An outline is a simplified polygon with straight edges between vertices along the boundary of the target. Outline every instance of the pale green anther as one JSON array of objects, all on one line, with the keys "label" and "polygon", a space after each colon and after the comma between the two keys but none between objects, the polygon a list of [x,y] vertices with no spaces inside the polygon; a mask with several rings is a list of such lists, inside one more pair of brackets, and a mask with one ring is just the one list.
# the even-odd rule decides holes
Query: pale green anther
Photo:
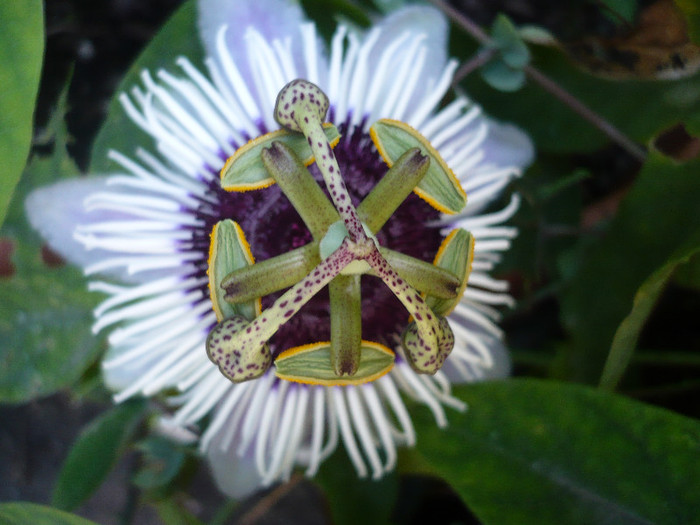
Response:
[{"label": "pale green anther", "polygon": [[231,272],[220,282],[220,286],[225,292],[224,299],[231,303],[238,303],[252,300],[289,287],[300,281],[321,262],[317,240],[312,243],[241,269]]},{"label": "pale green anther", "polygon": [[263,341],[255,345],[244,345],[240,343],[240,334],[246,330],[249,321],[239,315],[222,320],[209,334],[206,343],[207,354],[211,361],[218,366],[222,374],[234,382],[242,382],[260,377],[271,366],[272,358],[268,346]]},{"label": "pale green anther", "polygon": [[234,305],[225,300],[225,291],[220,285],[227,274],[236,269],[252,268],[254,261],[243,232],[236,222],[226,219],[216,224],[212,231],[208,272],[210,295],[213,307],[218,321],[238,315],[248,319],[254,318],[256,314],[256,305],[255,300],[261,295],[254,295]]},{"label": "pale green anther", "polygon": [[329,284],[331,336],[331,365],[337,376],[354,376],[358,371],[361,360],[361,342],[362,336],[360,280],[360,275],[347,276],[338,274]]},{"label": "pale green anther", "polygon": [[435,346],[427,346],[416,321],[408,325],[402,336],[402,347],[409,363],[416,373],[429,374],[435,374],[442,366],[454,347],[454,335],[446,318],[440,317],[437,324],[437,336]]},{"label": "pale green anther", "polygon": [[[264,188],[271,185],[275,182],[266,169],[262,162],[261,155],[262,150],[271,146],[272,142],[279,142],[285,144],[306,167],[313,162],[313,153],[305,137],[297,133],[292,133],[286,130],[277,130],[257,138],[241,147],[228,159],[220,173],[222,189],[229,191],[246,191]],[[323,128],[326,139],[331,145],[335,145],[340,139],[340,134],[335,126],[329,123],[324,123]]]},{"label": "pale green anther", "polygon": [[427,173],[414,190],[417,195],[425,200],[431,205],[443,213],[452,214],[460,212],[466,204],[466,195],[459,181],[438,152],[420,133],[403,122],[387,119],[380,119],[370,127],[370,134],[379,152],[389,166],[393,165],[408,149],[417,148],[430,158],[430,165]]},{"label": "pale green anther", "polygon": [[[355,257],[348,247],[347,241],[333,254],[321,263],[303,279],[277,299],[272,306],[265,310],[247,325],[234,331],[232,326],[221,323],[222,329],[215,328],[208,340],[208,349],[211,345],[213,350],[208,352],[210,357],[222,370],[228,376],[238,370],[232,370],[232,361],[237,364],[243,360],[253,360],[259,353],[263,354],[268,339],[320,290],[332,280]],[[214,332],[223,334],[220,339],[211,339]]]},{"label": "pale green anther", "polygon": [[452,312],[459,302],[465,290],[471,269],[474,252],[474,236],[469,232],[462,229],[454,229],[444,240],[435,258],[434,265],[438,268],[446,270],[456,276],[460,280],[456,295],[451,298],[440,297],[435,294],[427,292],[426,302],[433,311],[440,315],[445,316]]},{"label": "pale green anther", "polygon": [[334,205],[345,224],[352,240],[365,239],[365,234],[344,182],[336,159],[332,149],[323,131],[322,124],[329,106],[328,98],[319,87],[308,81],[301,79],[296,79],[284,86],[278,95],[276,102],[274,115],[277,122],[282,126],[294,131],[303,133],[311,148],[317,165],[322,175]]},{"label": "pale green anther", "polygon": [[378,232],[410,194],[427,173],[430,163],[429,157],[423,155],[418,148],[412,148],[400,156],[397,160],[363,200],[356,210],[360,219],[374,234]]},{"label": "pale green anther", "polygon": [[331,224],[339,220],[338,214],[308,170],[290,148],[279,142],[273,142],[269,148],[262,150],[261,157],[265,167],[297,212],[315,239],[320,240],[325,234]]},{"label": "pale green anther", "polygon": [[331,349],[329,343],[319,343],[291,349],[282,353],[275,361],[276,375],[280,378],[285,380],[310,384],[329,386],[336,386],[357,385],[376,380],[386,374],[393,368],[395,357],[393,352],[379,344],[367,341],[362,341],[360,351],[362,357],[359,367],[353,376],[338,376],[331,363]]}]

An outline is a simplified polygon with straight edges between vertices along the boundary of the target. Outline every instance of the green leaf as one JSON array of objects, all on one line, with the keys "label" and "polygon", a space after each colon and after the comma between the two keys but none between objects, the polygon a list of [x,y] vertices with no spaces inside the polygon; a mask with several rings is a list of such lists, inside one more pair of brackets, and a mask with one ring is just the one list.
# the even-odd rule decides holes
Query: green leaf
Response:
[{"label": "green leaf", "polygon": [[359,29],[368,27],[371,23],[369,9],[358,4],[353,0],[301,0],[300,2],[304,11],[317,25],[319,32],[326,42],[330,41],[337,24],[339,18],[346,24]]},{"label": "green leaf", "polygon": [[186,507],[185,503],[175,499],[174,496],[166,499],[153,502],[152,505],[156,510],[162,522],[169,525],[203,525],[203,522],[191,513]]},{"label": "green leaf", "polygon": [[281,353],[275,361],[276,375],[285,380],[311,384],[320,384],[325,386],[360,384],[377,379],[390,371],[394,365],[394,353],[382,345],[367,341],[362,341],[360,364],[356,373],[352,376],[337,376],[331,363],[331,348],[330,343],[317,343],[294,348]]},{"label": "green leaf", "polygon": [[98,525],[93,522],[77,516],[49,507],[32,503],[22,502],[0,503],[0,522],[7,525]]},{"label": "green leaf", "polygon": [[144,464],[134,477],[133,481],[135,485],[142,489],[153,489],[165,486],[178,474],[185,461],[185,453],[183,449],[171,440],[160,436],[152,436],[138,443],[137,447],[144,455]]},{"label": "green leaf", "polygon": [[53,156],[34,158],[18,185],[0,236],[13,244],[14,250],[12,260],[15,271],[13,275],[0,280],[0,302],[2,309],[0,320],[0,353],[3,365],[0,369],[0,400],[4,402],[19,403],[50,394],[76,381],[95,360],[101,349],[101,339],[93,334],[90,328],[93,321],[92,313],[100,295],[87,292],[84,275],[77,269],[66,265],[58,267],[49,266],[42,259],[42,240],[30,227],[24,215],[24,201],[31,189],[67,176],[75,176],[77,169],[64,148],[67,137],[63,120],[66,99],[62,95],[53,118],[52,138],[55,142]]},{"label": "green leaf", "polygon": [[333,455],[323,463],[319,471],[314,477],[314,482],[322,488],[328,500],[334,525],[384,525],[391,523],[390,518],[391,512],[397,497],[399,486],[398,477],[395,471],[388,472],[380,479],[357,479],[357,475],[354,467],[351,463],[345,450],[340,447]]},{"label": "green leaf", "polygon": [[680,9],[684,16],[688,25],[688,32],[692,42],[696,44],[700,44],[700,7],[695,0],[675,0],[675,5]]},{"label": "green leaf", "polygon": [[526,79],[525,74],[522,70],[511,67],[502,60],[494,59],[486,64],[479,70],[482,77],[489,85],[497,90],[508,93],[514,92],[520,90],[525,84]]},{"label": "green leaf", "polygon": [[[180,69],[175,62],[178,56],[187,57],[195,66],[203,64],[203,53],[196,24],[197,18],[196,1],[190,0],[185,2],[163,26],[132,65],[117,88],[117,93],[128,92],[137,85],[141,85],[140,76],[144,68],[152,73],[161,68],[177,74]],[[95,141],[92,152],[90,167],[91,173],[105,173],[114,169],[114,165],[107,157],[109,150],[113,149],[131,155],[137,147],[147,147],[153,143],[153,139],[137,127],[126,114],[117,97],[113,97],[109,107],[107,117]]]},{"label": "green leaf", "polygon": [[468,403],[470,409],[462,414],[450,414],[448,429],[438,429],[428,411],[419,411],[414,418],[418,439],[418,449],[438,473],[451,483],[467,504],[485,524],[605,524],[696,523],[700,512],[700,469],[696,468],[700,445],[700,425],[695,421],[664,410],[591,388],[536,380],[512,380],[476,384],[455,389],[455,395]]},{"label": "green leaf", "polygon": [[82,431],[64,463],[58,477],[52,497],[52,505],[65,510],[73,510],[92,495],[113,468],[136,430],[137,426],[144,416],[147,403],[141,399],[134,399],[116,406],[100,416]]},{"label": "green leaf", "polygon": [[678,285],[687,288],[698,291],[700,291],[700,255],[694,255],[687,263],[680,266],[674,274],[673,278],[673,282]]},{"label": "green leaf", "polygon": [[43,5],[41,0],[24,0],[17,2],[0,2],[0,84],[3,93],[0,99],[0,158],[3,164],[3,172],[0,178],[0,226],[3,222],[15,187],[22,173],[31,144],[34,108],[40,77],[44,46],[43,17]]},{"label": "green leaf", "polygon": [[529,50],[516,27],[508,17],[500,13],[496,18],[492,27],[491,36],[493,40],[493,44],[499,49],[501,58],[505,64],[514,69],[520,69],[527,65],[530,59],[530,55]]},{"label": "green leaf", "polygon": [[630,25],[634,20],[638,7],[637,0],[600,0],[600,3],[609,11],[604,14],[608,14],[612,21],[619,24],[622,20]]},{"label": "green leaf", "polygon": [[16,276],[6,283],[0,283],[0,300],[3,314],[0,318],[0,353],[3,363],[0,373],[0,399],[4,402],[19,403],[50,394],[77,380],[98,355],[100,349],[99,340],[91,333],[92,309],[95,301],[84,290],[84,279],[76,269],[65,267],[42,272],[34,276]]},{"label": "green leaf", "polygon": [[597,382],[617,328],[630,311],[635,294],[645,280],[656,270],[665,265],[678,250],[694,240],[700,245],[700,215],[697,211],[700,200],[700,160],[680,166],[658,154],[651,154],[628,195],[623,200],[616,216],[602,238],[583,240],[576,270],[568,286],[562,293],[562,319],[572,335],[573,343],[563,357],[568,367],[567,376],[579,380]]},{"label": "green leaf", "polygon": [[600,382],[601,387],[612,389],[618,384],[631,360],[640,334],[645,323],[675,270],[681,265],[688,262],[693,255],[700,252],[700,245],[695,245],[673,257],[664,265],[649,276],[640,287],[635,295],[632,309],[616,331]]},{"label": "green leaf", "polygon": [[405,123],[388,119],[380,119],[371,125],[370,134],[374,143],[382,157],[390,167],[408,151],[417,147],[422,153],[430,158],[430,163],[426,174],[414,190],[417,195],[428,202],[432,206],[445,213],[452,214],[457,213],[465,207],[467,197],[461,185],[440,155],[424,137]]}]

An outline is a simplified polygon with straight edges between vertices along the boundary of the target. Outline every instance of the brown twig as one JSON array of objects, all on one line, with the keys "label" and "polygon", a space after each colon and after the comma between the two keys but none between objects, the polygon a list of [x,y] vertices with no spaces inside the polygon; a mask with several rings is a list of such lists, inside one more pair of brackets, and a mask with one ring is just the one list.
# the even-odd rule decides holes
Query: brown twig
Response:
[{"label": "brown twig", "polygon": [[[646,158],[646,151],[617,128],[551,79],[532,66],[528,65],[523,69],[527,76],[578,114],[601,131],[612,140],[623,148],[638,161],[644,162]],[[476,40],[483,45],[492,45],[492,40],[484,30],[463,14],[441,0],[429,0]]]},{"label": "brown twig", "polygon": [[470,74],[491,60],[496,52],[496,48],[487,48],[477,53],[477,54],[471,59],[463,63],[455,73],[452,82],[452,88],[454,88],[465,78]]},{"label": "brown twig", "polygon": [[294,474],[289,481],[280,485],[258,501],[253,507],[240,518],[239,525],[253,525],[263,516],[280,500],[302,481],[303,475]]}]

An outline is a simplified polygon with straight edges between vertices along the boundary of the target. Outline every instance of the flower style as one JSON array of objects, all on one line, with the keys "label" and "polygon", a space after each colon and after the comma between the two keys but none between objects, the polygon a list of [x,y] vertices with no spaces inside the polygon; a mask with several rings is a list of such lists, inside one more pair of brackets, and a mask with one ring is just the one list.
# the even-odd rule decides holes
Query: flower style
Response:
[{"label": "flower style", "polygon": [[[464,403],[450,395],[450,384],[507,375],[508,365],[495,306],[512,304],[506,283],[487,276],[517,230],[502,225],[519,207],[518,195],[499,211],[479,215],[533,155],[529,140],[514,128],[490,122],[462,95],[439,110],[457,64],[445,57],[447,24],[437,10],[415,6],[395,12],[362,36],[341,25],[333,36],[328,57],[312,23],[306,22],[297,4],[283,0],[200,0],[200,27],[207,54],[205,75],[185,58],[176,60],[182,74],[142,72],[143,86],[119,97],[124,109],[136,125],[153,137],[157,153],[138,148],[133,159],[113,150],[109,155],[122,169],[112,175],[63,182],[35,191],[26,202],[28,217],[53,248],[92,275],[103,275],[88,286],[108,296],[95,311],[94,332],[109,329],[109,349],[103,361],[104,376],[117,401],[176,389],[182,393],[169,399],[177,409],[164,423],[175,429],[196,429],[206,416],[209,420],[199,442],[223,491],[235,497],[286,478],[300,464],[311,477],[341,440],[359,476],[379,477],[394,467],[397,446],[412,446],[417,439],[401,394],[429,406],[439,427],[448,424],[443,405],[463,411]],[[313,237],[277,184],[259,191],[228,192],[221,188],[219,173],[227,159],[250,141],[279,128],[272,115],[279,89],[296,77],[321,86],[330,100],[328,119],[342,134],[333,151],[354,205],[361,201],[388,170],[369,137],[369,125],[380,118],[405,122],[427,138],[454,173],[468,197],[467,208],[455,216],[442,214],[416,195],[409,196],[375,235],[379,245],[431,263],[447,232],[456,226],[470,230],[476,240],[468,287],[447,320],[456,342],[442,369],[433,375],[416,375],[397,343],[408,316],[394,295],[376,279],[361,280],[362,337],[395,351],[395,365],[388,374],[364,384],[341,386],[310,385],[279,379],[271,368],[252,381],[232,384],[208,358],[204,342],[217,321],[207,279],[212,229],[221,220],[235,219],[258,263],[308,244]],[[268,348],[274,357],[291,348],[329,339],[329,293],[319,293],[271,337]],[[262,307],[271,306],[280,293],[263,297]],[[316,165],[310,171],[320,180]]]}]

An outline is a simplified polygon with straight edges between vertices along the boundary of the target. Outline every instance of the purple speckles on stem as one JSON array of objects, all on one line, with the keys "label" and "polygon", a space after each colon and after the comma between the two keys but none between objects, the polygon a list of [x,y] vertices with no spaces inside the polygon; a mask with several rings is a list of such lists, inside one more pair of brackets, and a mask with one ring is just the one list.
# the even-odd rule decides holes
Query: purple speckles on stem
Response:
[{"label": "purple speckles on stem", "polygon": [[[269,338],[309,300],[355,258],[349,247],[347,239],[336,251],[323,261],[304,279],[284,294],[262,314],[249,323],[241,316],[223,320],[211,331],[207,340],[207,350],[209,357],[230,380],[237,382],[253,379],[264,373],[271,364],[271,355],[266,343]],[[223,338],[225,342],[219,342]]]},{"label": "purple speckles on stem", "polygon": [[247,320],[239,315],[222,321],[216,325],[209,335],[206,343],[207,353],[211,361],[215,363],[224,375],[234,382],[246,381],[261,376],[271,365],[272,357],[268,347],[264,344],[256,346],[254,340],[247,335],[250,331]]},{"label": "purple speckles on stem", "polygon": [[[285,86],[278,95],[275,107],[275,119],[281,125],[293,131],[301,132],[306,136],[324,180],[331,194],[332,200],[341,217],[352,240],[364,240],[366,236],[358,217],[355,208],[350,204],[341,208],[339,196],[344,195],[343,200],[350,201],[346,188],[343,183],[335,156],[322,128],[322,123],[329,106],[328,98],[319,87],[312,83],[302,79],[296,79]],[[338,185],[339,190],[332,190],[332,184]],[[309,101],[306,100],[305,94],[309,94]],[[294,109],[290,113],[287,109]]]}]

